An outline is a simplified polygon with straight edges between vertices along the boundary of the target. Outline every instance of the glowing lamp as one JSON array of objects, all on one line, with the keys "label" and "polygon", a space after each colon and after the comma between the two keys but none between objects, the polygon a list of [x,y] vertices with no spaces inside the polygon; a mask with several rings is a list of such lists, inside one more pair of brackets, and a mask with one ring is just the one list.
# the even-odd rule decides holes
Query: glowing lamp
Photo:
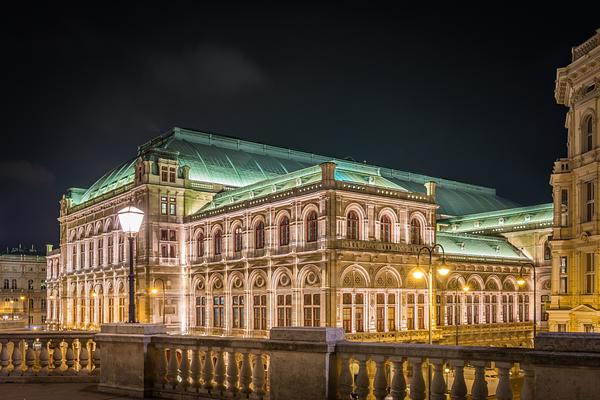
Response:
[{"label": "glowing lamp", "polygon": [[419,279],[423,278],[424,274],[422,271],[418,270],[417,270],[413,272],[413,277],[417,279]]},{"label": "glowing lamp", "polygon": [[158,289],[156,288],[151,288],[150,293],[152,294],[156,294],[158,293]]},{"label": "glowing lamp", "polygon": [[137,233],[140,229],[144,214],[142,210],[132,206],[127,206],[118,212],[118,216],[121,227],[123,232],[132,235]]},{"label": "glowing lamp", "polygon": [[519,276],[517,280],[517,284],[520,286],[523,286],[525,283],[525,279],[521,276]]},{"label": "glowing lamp", "polygon": [[450,271],[446,266],[442,266],[438,268],[437,271],[440,276],[447,276]]},{"label": "glowing lamp", "polygon": [[97,297],[97,293],[93,292],[92,295],[92,297]]},{"label": "glowing lamp", "polygon": [[467,286],[464,286],[463,289],[464,292],[467,292],[471,289]]},{"label": "glowing lamp", "polygon": [[22,301],[25,300],[25,296],[21,295],[23,296],[20,296],[20,300]]}]

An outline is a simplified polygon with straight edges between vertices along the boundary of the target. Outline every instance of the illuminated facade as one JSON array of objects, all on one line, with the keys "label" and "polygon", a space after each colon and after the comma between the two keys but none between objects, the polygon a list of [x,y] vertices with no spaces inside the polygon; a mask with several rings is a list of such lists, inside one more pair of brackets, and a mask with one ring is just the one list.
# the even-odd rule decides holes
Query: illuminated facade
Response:
[{"label": "illuminated facade", "polygon": [[572,62],[566,67],[558,69],[555,92],[556,101],[568,108],[565,124],[567,131],[567,157],[556,160],[550,182],[553,188],[554,210],[554,222],[552,246],[553,257],[552,290],[550,310],[550,330],[575,332],[600,330],[600,297],[598,265],[600,238],[600,220],[596,205],[598,201],[600,142],[598,123],[600,119],[600,29],[595,35],[582,44],[572,49]]},{"label": "illuminated facade", "polygon": [[24,249],[20,247],[11,249],[0,255],[0,321],[21,321],[23,326],[41,326],[46,323],[47,300],[46,295],[46,256],[33,249]]},{"label": "illuminated facade", "polygon": [[[146,213],[135,246],[137,315],[139,321],[166,322],[171,329],[201,334],[263,336],[274,326],[340,326],[352,337],[364,340],[427,340],[429,313],[427,281],[413,277],[415,269],[428,270],[428,258],[416,259],[419,247],[438,243],[445,248],[449,275],[436,276],[431,328],[435,342],[454,342],[458,323],[462,342],[491,344],[501,336],[504,344],[523,345],[529,340],[534,305],[529,257],[537,261],[549,226],[541,225],[539,211],[516,208],[517,204],[497,196],[492,189],[269,146],[216,135],[175,128],[164,135],[139,147],[138,156],[109,172],[88,189],[71,188],[61,201],[60,224],[60,253],[52,256],[53,267],[48,269],[50,323],[51,327],[95,329],[101,323],[127,321],[128,242],[118,227],[117,211],[132,202]],[[503,232],[481,232],[468,228],[468,219],[508,219]],[[522,272],[527,283],[519,288],[516,280]],[[434,264],[441,264],[440,254],[434,255]],[[537,301],[539,322],[541,303]]]}]

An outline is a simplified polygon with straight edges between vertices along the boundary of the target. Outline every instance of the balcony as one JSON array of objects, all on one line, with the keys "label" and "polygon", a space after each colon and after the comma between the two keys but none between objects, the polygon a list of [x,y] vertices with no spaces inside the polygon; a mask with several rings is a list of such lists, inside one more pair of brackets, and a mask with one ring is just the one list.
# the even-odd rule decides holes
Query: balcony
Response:
[{"label": "balcony", "polygon": [[[486,399],[490,397],[503,400],[520,399],[524,400],[599,399],[599,394],[594,381],[600,372],[600,338],[592,334],[540,334],[533,349],[382,343],[348,342],[339,328],[273,328],[268,339],[177,335],[167,335],[165,326],[148,324],[103,324],[101,333],[9,333],[0,335],[0,382],[97,383],[99,391],[138,397],[207,399],[248,398],[260,400],[333,399],[426,399]],[[10,389],[10,385],[3,385],[3,393]],[[72,385],[74,393],[81,386]]]}]

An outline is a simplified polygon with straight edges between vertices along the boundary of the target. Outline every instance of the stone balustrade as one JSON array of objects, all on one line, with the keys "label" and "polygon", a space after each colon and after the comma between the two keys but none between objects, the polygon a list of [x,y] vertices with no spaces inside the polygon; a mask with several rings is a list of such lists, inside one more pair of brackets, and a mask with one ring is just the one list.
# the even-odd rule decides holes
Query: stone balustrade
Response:
[{"label": "stone balustrade", "polygon": [[97,352],[93,332],[20,332],[18,333],[0,333],[0,382],[28,382],[32,381],[45,382],[97,382],[100,371],[100,358]]}]

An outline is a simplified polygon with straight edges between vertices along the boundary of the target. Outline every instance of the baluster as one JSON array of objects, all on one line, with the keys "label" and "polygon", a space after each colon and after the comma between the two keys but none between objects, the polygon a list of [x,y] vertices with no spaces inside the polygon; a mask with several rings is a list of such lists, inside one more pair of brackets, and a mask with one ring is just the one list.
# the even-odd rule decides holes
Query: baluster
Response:
[{"label": "baluster", "polygon": [[66,346],[65,358],[66,360],[67,370],[65,371],[65,375],[76,375],[76,370],[74,369],[75,359],[73,347],[74,346],[74,342],[72,339],[68,341],[65,340]]},{"label": "baluster", "polygon": [[512,363],[508,362],[496,362],[495,365],[498,370],[498,374],[499,378],[498,385],[496,391],[496,396],[497,400],[512,400],[513,398],[512,387],[511,389],[509,371],[513,367]]},{"label": "baluster", "polygon": [[348,355],[341,355],[341,369],[340,373],[338,389],[339,395],[342,400],[349,400],[353,392],[353,378],[350,369],[350,359]]},{"label": "baluster", "polygon": [[0,372],[0,376],[7,376],[8,374],[9,361],[8,344],[8,340],[2,340],[1,342],[2,348],[0,352],[0,365],[1,367]]},{"label": "baluster", "polygon": [[155,347],[156,367],[156,371],[155,380],[154,384],[155,388],[160,389],[164,388],[166,381],[166,377],[167,365],[168,361],[166,357],[166,350],[162,344],[157,344]]},{"label": "baluster", "polygon": [[252,382],[254,390],[249,398],[261,400],[266,393],[264,389],[265,381],[265,372],[262,354],[258,352],[255,356],[254,365],[252,372]]},{"label": "baluster", "polygon": [[485,373],[486,361],[474,361],[470,363],[475,367],[475,374],[473,383],[471,391],[472,400],[486,400],[488,396],[488,392],[487,383],[485,377]]},{"label": "baluster", "polygon": [[191,373],[192,386],[195,392],[197,392],[201,386],[201,381],[200,383],[201,375],[201,357],[200,353],[198,349],[194,347],[192,350]]},{"label": "baluster", "polygon": [[181,350],[181,355],[180,372],[181,378],[178,384],[178,389],[182,391],[186,391],[190,385],[190,371],[189,352],[187,348],[183,347]]},{"label": "baluster", "polygon": [[20,347],[21,345],[21,340],[19,340],[13,343],[12,361],[13,369],[11,375],[16,376],[21,376],[22,374],[21,366],[22,364],[22,355]]},{"label": "baluster", "polygon": [[451,390],[451,400],[466,400],[467,389],[464,377],[464,368],[465,362],[462,360],[453,360],[452,365],[454,368],[454,379],[453,384]]},{"label": "baluster", "polygon": [[359,367],[358,375],[357,375],[355,383],[356,387],[356,394],[359,400],[366,400],[370,392],[370,385],[367,368],[366,356],[361,356],[357,360]]},{"label": "baluster", "polygon": [[434,373],[430,388],[431,392],[430,399],[433,400],[446,400],[446,384],[444,378],[444,361],[441,359],[429,359],[429,363],[433,365]]},{"label": "baluster", "polygon": [[178,371],[177,350],[175,347],[171,347],[168,349],[169,355],[169,360],[167,370],[167,378],[168,384],[171,389],[175,389],[178,382],[177,378],[178,376]]},{"label": "baluster", "polygon": [[384,400],[388,393],[387,392],[388,385],[386,377],[385,368],[385,359],[382,357],[374,357],[374,360],[376,368],[373,385],[373,393],[376,399],[377,400]]},{"label": "baluster", "polygon": [[49,372],[49,367],[48,369],[50,357],[48,349],[49,341],[45,341],[47,342],[42,342],[40,353],[39,355],[40,369],[38,372],[38,376],[47,376]]},{"label": "baluster", "polygon": [[101,360],[100,353],[98,350],[97,345],[95,342],[91,342],[90,345],[93,350],[92,356],[93,366],[92,375],[100,375],[101,369]]},{"label": "baluster", "polygon": [[242,366],[240,373],[240,379],[241,393],[247,396],[252,392],[250,385],[252,381],[252,373],[250,361],[250,354],[248,350],[243,350]]},{"label": "baluster", "polygon": [[206,348],[205,353],[204,364],[202,372],[203,384],[204,390],[205,388],[209,393],[213,387],[213,361],[211,352],[211,348]]},{"label": "baluster", "polygon": [[236,354],[232,348],[226,349],[228,355],[227,358],[227,368],[226,372],[227,376],[227,391],[231,396],[235,398],[239,390],[238,383],[239,375],[238,370],[238,366],[236,358]]},{"label": "baluster", "polygon": [[409,358],[408,360],[411,365],[413,374],[412,375],[410,389],[410,400],[423,400],[426,398],[425,393],[425,382],[423,376],[422,366],[423,362],[421,358]]},{"label": "baluster", "polygon": [[26,358],[26,371],[22,374],[26,376],[31,376],[35,375],[35,373],[33,369],[35,365],[36,357],[35,351],[34,351],[33,347],[34,339],[30,339],[26,341],[27,345],[25,360]]},{"label": "baluster", "polygon": [[216,359],[214,375],[215,381],[215,387],[219,394],[223,394],[226,388],[225,383],[225,370],[224,353],[222,349],[219,349],[216,353]]},{"label": "baluster", "polygon": [[79,341],[80,345],[79,358],[79,375],[85,376],[89,375],[89,358],[88,343],[85,339]]},{"label": "baluster", "polygon": [[393,400],[404,400],[406,396],[406,388],[407,388],[403,367],[404,362],[402,359],[392,360],[393,372],[393,376],[390,389],[390,394]]},{"label": "baluster", "polygon": [[520,396],[520,400],[534,400],[535,395],[534,391],[535,387],[534,379],[535,381],[535,370],[528,365],[521,365],[521,369],[523,370],[524,374],[524,380]]}]

